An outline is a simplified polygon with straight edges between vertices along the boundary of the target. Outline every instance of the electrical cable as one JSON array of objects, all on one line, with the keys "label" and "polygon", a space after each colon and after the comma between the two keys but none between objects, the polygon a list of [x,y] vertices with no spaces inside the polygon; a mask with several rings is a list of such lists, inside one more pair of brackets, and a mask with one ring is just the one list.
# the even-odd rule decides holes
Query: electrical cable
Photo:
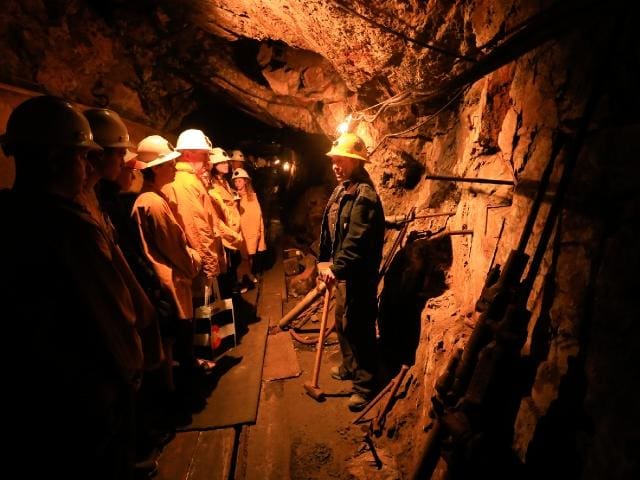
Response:
[{"label": "electrical cable", "polygon": [[466,88],[461,88],[451,99],[435,112],[427,117],[426,119],[419,123],[399,132],[390,133],[383,136],[382,138],[376,145],[369,153],[370,157],[388,138],[396,137],[400,137],[400,136],[417,129],[433,119],[443,111],[450,105],[464,92]]},{"label": "electrical cable", "polygon": [[338,0],[334,0],[334,3],[344,10],[358,17],[376,27],[386,32],[396,36],[408,42],[413,43],[423,48],[428,49],[459,60],[462,60],[473,63],[477,62],[477,60],[467,56],[449,51],[441,47],[420,41],[406,35],[378,22],[360,13]]},{"label": "electrical cable", "polygon": [[[438,88],[429,91],[421,90],[415,88],[404,91],[384,101],[352,114],[353,120],[363,120],[370,123],[374,121],[388,108],[392,106],[398,107],[428,101],[436,101],[448,96],[448,92],[461,88],[465,88],[474,82],[524,54],[548,40],[555,34],[568,30],[583,16],[592,10],[598,1],[593,0],[579,10],[580,14],[576,14],[571,22],[564,21],[569,6],[559,10],[557,5],[531,17],[528,21],[522,23],[506,40],[483,56],[482,59],[466,70],[451,78]],[[373,115],[367,115],[363,112],[378,109]]]}]

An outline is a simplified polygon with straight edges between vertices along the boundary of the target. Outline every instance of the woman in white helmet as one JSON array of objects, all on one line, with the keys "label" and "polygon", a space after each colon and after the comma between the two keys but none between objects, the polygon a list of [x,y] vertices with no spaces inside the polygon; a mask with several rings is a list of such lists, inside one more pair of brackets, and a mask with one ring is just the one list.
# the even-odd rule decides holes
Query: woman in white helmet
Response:
[{"label": "woman in white helmet", "polygon": [[152,135],[142,140],[137,147],[136,167],[142,172],[144,183],[140,194],[134,203],[131,215],[138,228],[138,234],[144,253],[152,265],[160,281],[163,290],[170,295],[175,305],[178,321],[176,325],[163,325],[163,341],[168,360],[166,374],[169,388],[173,391],[173,381],[171,373],[171,351],[175,353],[176,358],[183,366],[192,365],[195,361],[193,353],[193,331],[192,280],[199,272],[201,265],[201,258],[197,251],[188,246],[187,239],[182,226],[176,217],[167,197],[160,190],[175,179],[176,171],[176,158],[180,157],[180,152],[175,151],[166,139],[158,135]]},{"label": "woman in white helmet", "polygon": [[[234,268],[238,263],[240,255],[239,251],[243,245],[240,223],[240,215],[236,202],[236,194],[231,188],[227,179],[230,167],[230,158],[226,151],[218,147],[214,147],[209,155],[210,174],[208,178],[208,191],[218,218],[217,226],[226,252],[229,256],[229,266],[228,275],[223,275],[221,281],[221,288],[223,288],[223,297],[236,282]],[[201,177],[205,183],[207,177]]]},{"label": "woman in white helmet", "polygon": [[233,182],[240,198],[239,208],[241,219],[241,229],[244,240],[244,247],[242,250],[242,261],[237,270],[237,274],[240,281],[243,281],[245,277],[254,284],[258,282],[252,272],[253,260],[256,253],[265,251],[266,247],[264,231],[264,223],[261,208],[256,194],[252,187],[251,180],[247,172],[242,167],[234,170],[232,177]]}]

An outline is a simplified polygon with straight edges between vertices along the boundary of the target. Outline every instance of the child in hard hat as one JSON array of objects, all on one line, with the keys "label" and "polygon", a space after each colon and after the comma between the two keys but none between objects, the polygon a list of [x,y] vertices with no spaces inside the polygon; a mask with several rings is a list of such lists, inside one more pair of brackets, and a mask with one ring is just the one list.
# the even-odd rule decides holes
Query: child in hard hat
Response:
[{"label": "child in hard hat", "polygon": [[236,282],[234,269],[238,265],[240,256],[239,251],[243,244],[240,222],[240,214],[235,200],[236,196],[227,179],[230,168],[230,157],[222,148],[216,147],[211,150],[209,157],[210,176],[202,178],[204,183],[208,180],[206,185],[214,208],[218,217],[218,230],[221,236],[223,245],[228,256],[229,268],[227,274],[221,276],[221,288],[224,296],[231,290]]},{"label": "child in hard hat", "polygon": [[239,209],[241,217],[241,228],[244,239],[244,246],[242,254],[243,258],[241,263],[237,270],[238,278],[243,281],[245,277],[250,281],[255,284],[257,280],[252,271],[254,257],[257,252],[262,252],[266,250],[266,245],[264,231],[264,224],[261,207],[256,194],[252,187],[251,180],[245,169],[238,168],[233,171],[232,180],[240,198],[239,205]]}]

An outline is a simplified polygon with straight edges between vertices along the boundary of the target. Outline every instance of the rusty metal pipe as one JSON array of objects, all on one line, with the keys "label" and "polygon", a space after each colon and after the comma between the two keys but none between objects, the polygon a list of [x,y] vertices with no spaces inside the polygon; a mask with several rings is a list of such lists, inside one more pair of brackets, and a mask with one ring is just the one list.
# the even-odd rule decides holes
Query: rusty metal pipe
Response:
[{"label": "rusty metal pipe", "polygon": [[395,378],[393,387],[391,389],[390,394],[386,401],[383,405],[377,416],[374,419],[372,425],[372,432],[377,435],[381,432],[382,427],[382,423],[387,414],[390,409],[391,404],[395,397],[403,381],[405,376],[409,369],[408,365],[402,365],[400,371]]},{"label": "rusty metal pipe", "polygon": [[423,178],[431,180],[450,181],[458,183],[466,182],[467,183],[480,183],[485,184],[508,185],[513,185],[516,183],[512,180],[492,179],[481,178],[463,177],[446,176],[436,175],[427,175]]}]

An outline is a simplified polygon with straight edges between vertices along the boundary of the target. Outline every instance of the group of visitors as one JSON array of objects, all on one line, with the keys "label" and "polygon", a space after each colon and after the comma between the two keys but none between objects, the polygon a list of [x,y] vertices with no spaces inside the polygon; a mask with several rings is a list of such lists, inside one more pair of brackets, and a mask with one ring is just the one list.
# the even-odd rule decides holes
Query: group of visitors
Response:
[{"label": "group of visitors", "polygon": [[[0,143],[4,152],[15,160],[15,182],[11,189],[0,191],[0,297],[4,318],[3,374],[9,442],[6,468],[34,478],[131,479],[136,471],[151,474],[156,464],[145,456],[171,435],[172,423],[160,425],[149,414],[155,409],[169,408],[189,388],[193,379],[215,369],[215,362],[194,356],[194,311],[211,296],[221,298],[257,283],[251,267],[254,255],[266,248],[261,209],[240,151],[230,154],[213,144],[201,130],[189,129],[179,134],[175,148],[162,135],[150,135],[133,146],[125,124],[115,111],[102,108],[82,111],[58,97],[40,96],[26,100],[12,111]],[[326,208],[321,234],[320,279],[336,291],[336,325],[343,361],[331,371],[335,379],[353,381],[354,392],[348,402],[351,410],[362,410],[376,391],[378,378],[375,348],[376,286],[384,233],[382,204],[364,167],[368,159],[363,141],[352,133],[338,138],[329,153],[338,184]],[[144,182],[140,192],[130,192],[133,170],[140,170]],[[44,447],[32,441],[36,431]]]},{"label": "group of visitors", "polygon": [[[231,155],[213,145],[201,130],[183,130],[175,148],[161,135],[150,135],[134,146],[124,123],[115,111],[102,108],[82,112],[59,97],[39,96],[24,101],[12,111],[0,142],[5,153],[16,161],[14,187],[0,192],[0,262],[2,266],[0,301],[6,315],[4,361],[8,404],[12,419],[9,426],[11,442],[9,461],[30,477],[131,479],[137,469],[151,474],[155,463],[145,462],[147,452],[171,434],[172,424],[158,425],[148,415],[155,409],[173,406],[190,387],[194,377],[213,371],[215,362],[194,356],[194,312],[209,296],[220,297],[256,283],[251,266],[253,254],[265,249],[263,222],[248,172],[239,166],[230,172]],[[35,431],[44,436],[45,448],[35,447],[36,462],[25,447]],[[140,170],[144,182],[140,192],[128,193],[134,170]],[[232,154],[236,161],[243,162],[239,151]]]}]

